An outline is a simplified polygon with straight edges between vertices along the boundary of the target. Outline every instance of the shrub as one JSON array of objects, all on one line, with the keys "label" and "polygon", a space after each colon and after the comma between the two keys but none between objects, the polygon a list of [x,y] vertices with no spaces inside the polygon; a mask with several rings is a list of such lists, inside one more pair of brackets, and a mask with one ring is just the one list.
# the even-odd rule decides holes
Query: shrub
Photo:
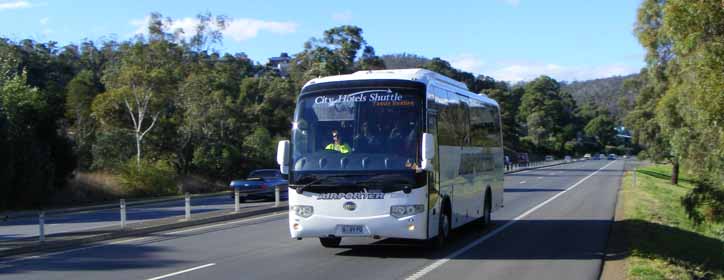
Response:
[{"label": "shrub", "polygon": [[154,162],[142,160],[139,166],[134,158],[126,162],[121,169],[120,178],[120,183],[126,195],[135,196],[164,195],[178,193],[175,184],[175,173],[173,168],[168,162],[159,160]]}]

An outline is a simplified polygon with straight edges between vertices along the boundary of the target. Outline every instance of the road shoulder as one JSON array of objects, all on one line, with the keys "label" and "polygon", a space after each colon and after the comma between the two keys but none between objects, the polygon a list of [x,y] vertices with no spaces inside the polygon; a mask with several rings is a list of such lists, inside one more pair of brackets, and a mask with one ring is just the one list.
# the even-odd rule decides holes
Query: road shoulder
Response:
[{"label": "road shoulder", "polygon": [[[622,177],[620,186],[617,195],[615,211],[606,246],[603,261],[600,279],[603,280],[621,280],[626,279],[627,267],[626,258],[629,253],[624,227],[622,222],[625,218],[624,211],[624,200],[625,198],[623,190],[625,181],[628,176],[626,174]],[[628,169],[625,173],[629,173]]]}]

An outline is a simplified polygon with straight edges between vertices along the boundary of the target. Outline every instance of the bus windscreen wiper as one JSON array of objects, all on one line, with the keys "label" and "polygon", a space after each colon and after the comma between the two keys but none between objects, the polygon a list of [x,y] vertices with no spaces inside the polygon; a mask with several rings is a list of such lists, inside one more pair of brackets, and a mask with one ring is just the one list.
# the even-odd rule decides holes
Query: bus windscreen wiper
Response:
[{"label": "bus windscreen wiper", "polygon": [[[302,194],[304,189],[318,183],[330,178],[341,177],[350,177],[355,176],[357,175],[345,174],[339,174],[337,175],[330,175],[317,177],[313,180],[312,181],[305,184],[297,185],[293,185],[291,186],[295,187],[296,191],[298,194]],[[333,186],[337,186],[335,185],[330,185]]]}]

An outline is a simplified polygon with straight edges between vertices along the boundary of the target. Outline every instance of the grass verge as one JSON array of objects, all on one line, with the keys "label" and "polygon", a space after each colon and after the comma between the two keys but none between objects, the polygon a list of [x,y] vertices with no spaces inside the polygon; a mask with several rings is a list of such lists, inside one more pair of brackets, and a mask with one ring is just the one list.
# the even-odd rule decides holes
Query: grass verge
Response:
[{"label": "grass verge", "polygon": [[707,224],[695,225],[688,218],[680,202],[682,197],[693,188],[692,181],[681,171],[679,185],[672,185],[670,181],[671,165],[654,165],[640,168],[636,171],[635,186],[633,172],[628,172],[623,180],[621,194],[623,201],[624,218],[621,222],[629,252],[627,259],[627,279],[713,279],[724,280],[724,224]]}]

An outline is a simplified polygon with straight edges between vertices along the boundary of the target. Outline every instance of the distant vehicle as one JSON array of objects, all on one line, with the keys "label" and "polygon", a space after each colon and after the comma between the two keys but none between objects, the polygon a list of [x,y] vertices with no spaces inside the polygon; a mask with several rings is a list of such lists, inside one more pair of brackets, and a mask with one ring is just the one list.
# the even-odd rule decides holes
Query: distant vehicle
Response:
[{"label": "distant vehicle", "polygon": [[607,157],[608,156],[604,153],[600,153],[599,155],[599,159],[602,160],[606,159]]},{"label": "distant vehicle", "polygon": [[623,157],[624,159],[628,159],[628,155],[624,155]]},{"label": "distant vehicle", "polygon": [[565,162],[570,162],[572,161],[572,157],[570,155],[566,155],[564,158]]},{"label": "distant vehicle", "polygon": [[[353,237],[427,239],[435,248],[444,246],[452,230],[476,221],[481,226],[490,224],[491,213],[503,207],[503,168],[504,154],[498,103],[488,97],[468,91],[465,84],[428,70],[418,69],[398,69],[394,70],[360,71],[352,74],[318,78],[306,83],[297,98],[290,141],[279,141],[277,158],[281,171],[289,175],[289,230],[292,238],[318,238],[323,247],[338,247],[343,238]],[[458,118],[463,109],[473,117]],[[461,142],[455,135],[467,135],[472,136]],[[456,182],[454,192],[449,182]],[[456,184],[463,181],[476,183]]]},{"label": "distant vehicle", "polygon": [[593,155],[591,159],[594,160],[601,160],[601,156],[600,154],[596,154],[594,155]]},{"label": "distant vehicle", "polygon": [[592,158],[591,154],[589,153],[588,153],[584,155],[583,159],[586,160],[591,160]]},{"label": "distant vehicle", "polygon": [[[280,171],[276,169],[260,169],[252,171],[247,177],[246,180],[234,180],[229,184],[232,191],[237,188],[240,190],[240,202],[246,201],[248,199],[275,199],[275,188],[280,187],[280,198],[286,198],[287,196],[288,181],[284,179]],[[234,197],[234,193],[232,192],[232,200]]]},{"label": "distant vehicle", "polygon": [[545,161],[553,161],[554,159],[555,158],[551,155],[547,155],[546,157],[545,155]]},{"label": "distant vehicle", "polygon": [[617,158],[618,157],[614,154],[609,154],[607,159],[610,160],[616,160]]}]

